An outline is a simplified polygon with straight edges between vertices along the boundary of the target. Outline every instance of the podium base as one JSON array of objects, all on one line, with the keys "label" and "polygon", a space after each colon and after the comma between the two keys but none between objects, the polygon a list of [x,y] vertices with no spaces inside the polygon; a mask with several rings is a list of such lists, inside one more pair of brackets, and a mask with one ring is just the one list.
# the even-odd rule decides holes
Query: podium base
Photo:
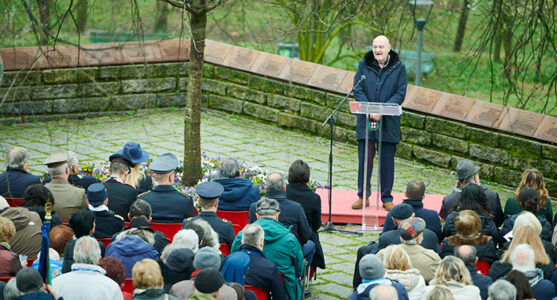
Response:
[{"label": "podium base", "polygon": [[323,229],[318,230],[318,232],[322,232],[326,231],[327,232],[335,232],[333,231],[344,233],[349,233],[358,235],[362,235],[363,233],[358,231],[354,231],[339,229],[335,228],[332,222],[327,222],[327,223]]}]

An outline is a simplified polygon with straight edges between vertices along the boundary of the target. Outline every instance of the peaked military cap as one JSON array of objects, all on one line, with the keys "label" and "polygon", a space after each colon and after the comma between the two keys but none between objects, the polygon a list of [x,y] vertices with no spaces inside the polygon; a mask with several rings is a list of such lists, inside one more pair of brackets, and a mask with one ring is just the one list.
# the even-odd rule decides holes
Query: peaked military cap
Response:
[{"label": "peaked military cap", "polygon": [[224,188],[220,183],[212,181],[206,181],[208,182],[203,182],[198,185],[196,189],[196,193],[202,198],[208,199],[212,199],[220,197],[224,191]]},{"label": "peaked military cap", "polygon": [[168,152],[170,153],[165,153],[158,157],[154,159],[153,160],[149,167],[151,171],[162,173],[167,173],[173,171],[178,165],[178,159],[175,154]]},{"label": "peaked military cap", "polygon": [[68,155],[67,151],[63,150],[57,150],[53,152],[46,158],[44,164],[51,168],[57,167],[63,164],[68,162]]}]

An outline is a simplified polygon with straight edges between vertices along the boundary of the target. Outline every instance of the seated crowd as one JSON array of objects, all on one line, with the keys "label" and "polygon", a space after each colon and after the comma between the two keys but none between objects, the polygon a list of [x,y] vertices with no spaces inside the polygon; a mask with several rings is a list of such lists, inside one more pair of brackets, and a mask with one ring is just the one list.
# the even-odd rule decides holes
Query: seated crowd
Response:
[{"label": "seated crowd", "polygon": [[[262,292],[270,299],[301,299],[310,295],[303,284],[316,267],[325,269],[325,258],[317,231],[321,226],[321,198],[309,188],[310,167],[299,159],[289,167],[287,179],[281,172],[271,172],[266,179],[266,195],[262,199],[258,187],[242,176],[239,162],[233,158],[224,158],[218,167],[219,179],[198,184],[196,190],[201,213],[195,209],[193,199],[173,186],[178,160],[174,154],[166,153],[153,159],[149,167],[151,176],[144,175],[138,165],[150,158],[137,142],[128,142],[110,157],[109,177],[103,183],[90,176],[78,175],[79,163],[75,153],[59,150],[52,153],[45,161],[50,177],[41,183],[38,177],[27,172],[29,152],[21,147],[11,148],[6,159],[8,170],[0,176],[0,258],[0,275],[9,280],[0,284],[0,299],[222,299],[257,299]],[[444,198],[440,212],[424,208],[425,184],[417,178],[409,181],[405,193],[406,199],[388,212],[380,239],[359,247],[355,263],[352,294],[347,299],[553,299],[556,294],[555,244],[557,240],[550,200],[540,172],[534,169],[526,170],[514,196],[507,199],[503,210],[498,194],[480,185],[479,168],[467,159],[457,165],[457,182],[453,192]],[[50,224],[49,273],[53,284],[44,284],[36,261],[28,268],[26,259],[40,258],[42,237],[41,226],[49,215]],[[232,222],[217,215],[224,212],[244,213],[246,220],[236,232]],[[161,223],[179,226],[172,234],[165,234]],[[4,198],[20,198],[21,206],[12,208]]]}]

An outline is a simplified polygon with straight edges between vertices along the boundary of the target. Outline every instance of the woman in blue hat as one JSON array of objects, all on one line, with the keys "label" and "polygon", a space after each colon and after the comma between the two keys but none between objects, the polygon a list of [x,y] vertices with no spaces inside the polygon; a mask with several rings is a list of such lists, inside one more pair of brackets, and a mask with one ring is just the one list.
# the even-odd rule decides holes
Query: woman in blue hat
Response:
[{"label": "woman in blue hat", "polygon": [[130,141],[124,145],[123,149],[115,153],[118,154],[125,155],[134,165],[130,173],[126,179],[125,183],[134,187],[137,189],[137,193],[140,194],[153,189],[153,181],[151,177],[140,170],[140,164],[149,161],[149,154],[141,148],[140,144],[136,142]]}]

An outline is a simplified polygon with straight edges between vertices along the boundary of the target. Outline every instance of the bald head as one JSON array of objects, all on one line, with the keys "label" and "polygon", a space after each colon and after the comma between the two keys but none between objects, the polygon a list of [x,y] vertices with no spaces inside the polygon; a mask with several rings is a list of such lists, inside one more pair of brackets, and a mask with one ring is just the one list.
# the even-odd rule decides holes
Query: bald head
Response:
[{"label": "bald head", "polygon": [[380,67],[383,67],[386,62],[387,59],[391,48],[389,41],[387,37],[383,35],[381,35],[376,37],[373,41],[373,53],[376,60]]},{"label": "bald head", "polygon": [[466,266],[474,266],[476,262],[477,249],[475,247],[468,245],[463,245],[455,248],[454,253],[454,255],[462,260]]},{"label": "bald head", "polygon": [[398,294],[396,290],[393,286],[383,285],[378,285],[372,289],[370,293],[370,299],[373,300],[397,300],[398,298]]},{"label": "bald head", "polygon": [[266,190],[269,191],[285,191],[285,187],[286,183],[283,174],[279,172],[272,172],[267,176],[266,183]]}]

